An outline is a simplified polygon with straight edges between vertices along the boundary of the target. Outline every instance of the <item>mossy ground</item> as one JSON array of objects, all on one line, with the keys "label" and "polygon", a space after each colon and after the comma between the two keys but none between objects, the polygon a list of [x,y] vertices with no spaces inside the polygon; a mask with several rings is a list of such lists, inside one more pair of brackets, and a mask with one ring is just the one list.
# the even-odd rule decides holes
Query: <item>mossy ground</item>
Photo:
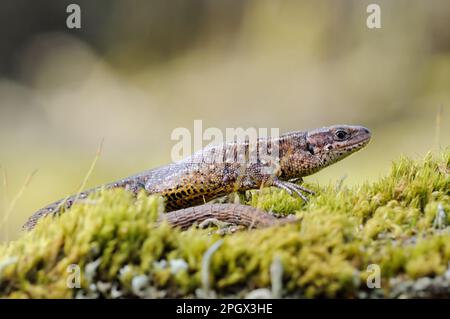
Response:
[{"label": "mossy ground", "polygon": [[[301,219],[300,223],[257,230],[247,230],[224,236],[217,235],[212,228],[204,230],[192,228],[184,233],[165,224],[155,228],[154,222],[163,209],[162,198],[140,194],[136,199],[124,190],[104,191],[73,207],[70,211],[54,219],[46,218],[32,231],[23,235],[20,239],[0,247],[0,297],[30,298],[119,297],[329,297],[409,297],[450,296],[450,229],[447,225],[450,221],[450,149],[446,149],[438,159],[428,155],[422,162],[404,158],[393,163],[391,173],[377,182],[349,188],[341,184],[325,186],[307,185],[318,192],[307,205],[282,191],[271,189],[250,192],[243,198],[247,203],[282,215],[295,214]],[[381,288],[368,288],[367,280],[372,281],[372,264],[378,265],[381,272]],[[76,282],[79,268],[80,288],[68,288]]]}]

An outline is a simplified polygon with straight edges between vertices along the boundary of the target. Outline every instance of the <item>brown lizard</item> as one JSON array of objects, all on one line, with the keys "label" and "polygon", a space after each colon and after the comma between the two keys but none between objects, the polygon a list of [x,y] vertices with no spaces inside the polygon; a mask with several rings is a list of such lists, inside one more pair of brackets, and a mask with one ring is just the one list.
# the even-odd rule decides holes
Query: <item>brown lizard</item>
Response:
[{"label": "brown lizard", "polygon": [[[144,172],[106,185],[82,192],[44,207],[32,215],[24,225],[24,229],[32,229],[40,218],[47,215],[58,213],[72,206],[75,201],[85,199],[89,194],[102,188],[112,188],[123,187],[136,194],[143,189],[149,194],[161,194],[166,200],[167,220],[173,225],[185,228],[206,218],[216,218],[224,221],[231,220],[249,225],[245,220],[251,217],[254,226],[269,226],[280,222],[266,213],[243,205],[228,206],[210,205],[195,206],[236,191],[240,192],[270,186],[283,189],[290,194],[296,194],[306,201],[305,193],[313,194],[313,192],[293,182],[314,173],[346,157],[367,145],[371,137],[370,130],[361,126],[335,125],[304,132],[298,131],[285,134],[278,137],[260,138],[255,142],[234,142],[208,147],[181,161]],[[248,160],[256,153],[255,160]]]}]

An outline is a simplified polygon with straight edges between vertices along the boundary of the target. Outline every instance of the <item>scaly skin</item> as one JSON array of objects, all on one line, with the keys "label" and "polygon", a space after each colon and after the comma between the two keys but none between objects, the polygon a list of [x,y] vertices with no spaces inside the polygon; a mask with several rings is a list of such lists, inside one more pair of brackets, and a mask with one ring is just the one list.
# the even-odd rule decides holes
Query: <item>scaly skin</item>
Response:
[{"label": "scaly skin", "polygon": [[215,220],[243,226],[250,228],[261,228],[290,223],[294,223],[298,221],[296,218],[290,218],[294,216],[281,218],[277,218],[269,214],[251,206],[232,204],[205,204],[174,211],[160,215],[158,222],[160,223],[165,219],[170,225],[185,230],[195,223],[200,224],[208,220]]},{"label": "scaly skin", "polygon": [[[72,206],[75,201],[85,199],[89,194],[102,188],[113,188],[122,187],[136,193],[143,189],[149,194],[159,194],[166,198],[166,211],[172,211],[202,204],[215,198],[237,191],[241,192],[262,187],[271,186],[283,189],[291,194],[295,193],[306,201],[305,193],[314,193],[307,189],[291,182],[314,173],[346,157],[367,145],[371,137],[371,133],[367,128],[360,126],[336,125],[305,132],[293,132],[282,135],[277,138],[261,138],[253,143],[246,142],[240,143],[234,142],[221,145],[208,147],[179,162],[151,170],[99,187],[72,196],[49,205],[33,214],[24,225],[24,229],[32,229],[41,217],[59,212]],[[193,216],[191,224],[197,221]],[[183,215],[187,211],[180,211],[179,214]],[[243,211],[239,207],[236,211]]]}]

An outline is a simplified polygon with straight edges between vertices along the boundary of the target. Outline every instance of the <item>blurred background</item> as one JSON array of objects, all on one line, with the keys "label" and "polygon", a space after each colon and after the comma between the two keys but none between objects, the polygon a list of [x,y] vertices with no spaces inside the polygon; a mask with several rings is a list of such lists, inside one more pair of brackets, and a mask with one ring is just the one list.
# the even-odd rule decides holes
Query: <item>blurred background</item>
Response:
[{"label": "blurred background", "polygon": [[[450,2],[446,0],[351,1],[322,0],[318,1],[228,0],[95,0],[66,1],[62,0],[0,0],[0,242],[18,238],[22,224],[34,211],[77,190],[88,171],[100,143],[104,139],[102,152],[86,186],[98,185],[170,162],[170,151],[175,142],[170,139],[171,131],[178,127],[193,128],[194,119],[203,119],[203,128],[252,127],[279,127],[281,132],[314,128],[337,123],[366,125],[373,131],[373,140],[366,149],[305,180],[312,182],[333,183],[344,176],[347,184],[372,181],[388,172],[391,162],[403,154],[417,158],[450,145]],[[81,6],[81,29],[66,29],[66,6],[74,1]],[[368,29],[366,7],[372,2],[381,5],[382,29]],[[437,118],[439,105],[442,111]]]}]

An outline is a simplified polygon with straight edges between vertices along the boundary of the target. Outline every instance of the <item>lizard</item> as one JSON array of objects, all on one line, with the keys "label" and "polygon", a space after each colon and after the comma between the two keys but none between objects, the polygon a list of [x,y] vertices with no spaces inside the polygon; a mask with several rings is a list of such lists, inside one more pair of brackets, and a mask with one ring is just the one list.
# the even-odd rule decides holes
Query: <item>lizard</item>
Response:
[{"label": "lizard", "polygon": [[306,195],[315,193],[295,182],[343,159],[366,146],[371,138],[371,131],[365,127],[356,125],[335,125],[306,131],[294,131],[275,137],[261,137],[255,141],[231,142],[207,147],[180,161],[143,172],[108,184],[84,191],[53,203],[35,212],[22,227],[27,230],[33,229],[39,219],[47,215],[55,215],[70,208],[74,202],[85,199],[92,193],[101,189],[124,188],[136,194],[143,189],[148,194],[161,194],[165,199],[166,218],[174,226],[186,227],[208,217],[221,219],[225,221],[230,218],[239,221],[251,215],[255,225],[269,226],[278,223],[275,219],[268,218],[268,214],[259,210],[253,210],[247,206],[236,204],[225,204],[212,206],[205,203],[219,197],[235,192],[239,192],[266,187],[274,187],[282,189],[307,201]]}]

